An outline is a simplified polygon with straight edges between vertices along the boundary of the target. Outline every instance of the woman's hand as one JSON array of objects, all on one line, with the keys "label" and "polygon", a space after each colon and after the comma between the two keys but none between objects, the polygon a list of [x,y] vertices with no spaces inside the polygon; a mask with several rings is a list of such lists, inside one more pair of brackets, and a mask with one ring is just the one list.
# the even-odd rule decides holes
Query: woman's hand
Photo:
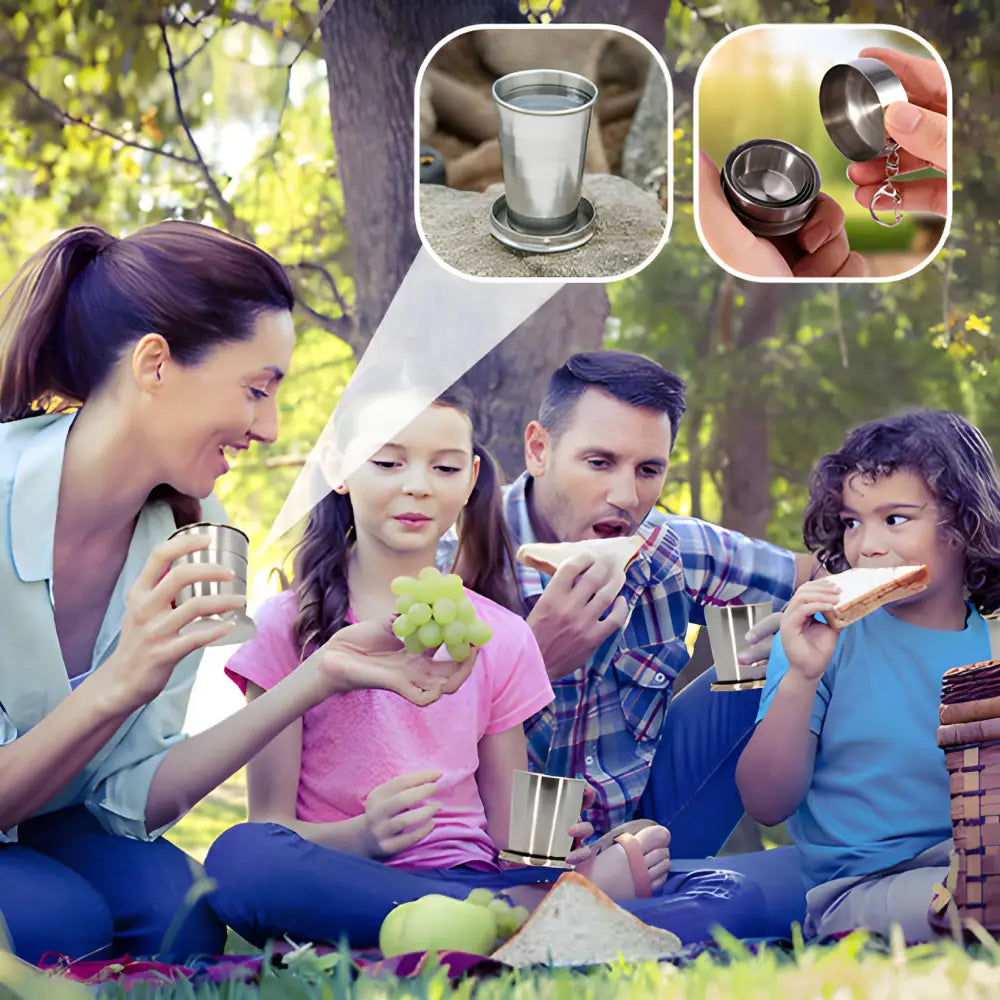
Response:
[{"label": "woman's hand", "polygon": [[362,842],[364,854],[372,858],[390,857],[414,845],[430,833],[434,827],[434,817],[441,803],[424,801],[437,791],[437,783],[443,772],[427,770],[398,775],[375,787],[366,798]]},{"label": "woman's hand", "polygon": [[209,622],[182,635],[179,630],[199,618],[241,609],[247,604],[245,596],[229,594],[191,598],[176,606],[177,597],[184,588],[198,582],[231,581],[234,573],[220,564],[206,563],[171,564],[185,555],[208,548],[210,538],[186,534],[168,540],[155,548],[126,597],[121,632],[116,649],[93,677],[110,686],[110,697],[128,713],[149,702],[162,691],[177,664],[193,651],[206,646],[227,634],[234,625],[229,622]]},{"label": "woman's hand", "polygon": [[794,594],[784,611],[780,629],[783,650],[789,662],[789,669],[811,683],[819,681],[831,660],[837,644],[839,631],[813,617],[817,614],[830,615],[834,611],[840,592],[836,585],[823,578],[804,583]]},{"label": "woman's hand", "polygon": [[705,152],[699,156],[698,217],[704,242],[729,269],[754,277],[795,278],[863,277],[868,274],[867,264],[861,254],[850,250],[845,229],[845,213],[829,196],[821,193],[809,218],[800,230],[787,236],[769,239],[755,235],[737,218],[723,192],[717,167]]},{"label": "woman's hand", "polygon": [[478,652],[475,648],[465,661],[458,663],[442,652],[429,650],[422,654],[409,654],[386,622],[366,621],[347,626],[338,631],[314,656],[329,695],[355,689],[374,688],[393,691],[419,706],[425,706],[458,690],[473,670]]},{"label": "woman's hand", "polygon": [[[943,172],[947,170],[948,128],[947,107],[947,86],[944,72],[936,60],[908,55],[891,49],[875,47],[862,50],[859,56],[879,59],[888,65],[899,78],[911,101],[890,103],[885,112],[885,130],[900,147],[900,174],[932,167]],[[949,180],[945,178],[893,181],[902,199],[900,207],[911,211],[923,211],[945,216],[947,212]],[[877,190],[885,181],[885,158],[850,165],[848,178],[858,186],[855,195],[856,200],[867,208]]]}]

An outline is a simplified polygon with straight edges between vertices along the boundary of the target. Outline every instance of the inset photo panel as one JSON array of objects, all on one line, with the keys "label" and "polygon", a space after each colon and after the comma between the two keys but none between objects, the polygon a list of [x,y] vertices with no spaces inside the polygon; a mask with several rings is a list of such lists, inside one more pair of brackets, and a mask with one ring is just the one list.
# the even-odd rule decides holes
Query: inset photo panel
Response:
[{"label": "inset photo panel", "polygon": [[670,225],[672,182],[672,97],[669,76],[661,55],[636,33],[612,26],[486,26],[465,29],[447,37],[428,55],[417,78],[415,99],[416,223],[425,247],[445,266],[467,276],[498,279],[607,280],[632,275],[656,255],[666,241]]},{"label": "inset photo panel", "polygon": [[946,240],[951,214],[951,85],[946,66],[928,43],[905,29],[874,25],[767,25],[739,30],[716,45],[706,57],[696,79],[694,99],[695,223],[703,245],[720,265],[740,277],[760,280],[881,281],[909,276],[931,261]]}]

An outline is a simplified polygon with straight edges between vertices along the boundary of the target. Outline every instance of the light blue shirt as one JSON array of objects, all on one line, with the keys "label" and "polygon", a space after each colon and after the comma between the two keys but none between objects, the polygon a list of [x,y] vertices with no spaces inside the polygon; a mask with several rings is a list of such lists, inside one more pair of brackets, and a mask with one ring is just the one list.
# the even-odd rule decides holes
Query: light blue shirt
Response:
[{"label": "light blue shirt", "polygon": [[[951,668],[990,659],[990,644],[985,619],[970,606],[967,624],[962,632],[932,630],[903,622],[881,607],[842,631],[833,657],[818,686],[809,730],[818,737],[814,771],[807,795],[789,821],[789,830],[801,854],[808,888],[836,878],[874,873],[909,859],[951,836],[949,778],[943,753],[936,741],[943,673]],[[778,636],[772,649],[757,721],[764,716],[789,665]]]},{"label": "light blue shirt", "polygon": [[[75,414],[39,416],[0,425],[0,746],[24,735],[72,691],[56,630],[52,599],[53,551],[57,505],[65,444]],[[152,840],[171,825],[146,834],[145,809],[150,784],[166,749],[183,738],[182,729],[188,700],[202,653],[196,650],[178,664],[160,696],[128,717],[105,746],[40,813],[83,803],[110,833]],[[99,669],[117,646],[126,596],[154,548],[176,530],[172,510],[165,501],[146,504],[140,513],[123,568],[117,581],[94,647],[91,670]],[[213,495],[202,502],[204,520],[225,521],[225,513]],[[0,843],[17,842],[16,828],[0,832]]]}]

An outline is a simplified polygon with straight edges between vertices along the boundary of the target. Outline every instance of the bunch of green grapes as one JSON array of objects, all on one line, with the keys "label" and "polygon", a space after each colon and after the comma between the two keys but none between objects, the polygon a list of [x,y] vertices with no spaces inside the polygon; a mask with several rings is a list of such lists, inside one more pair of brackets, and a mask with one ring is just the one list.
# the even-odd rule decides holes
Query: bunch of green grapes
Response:
[{"label": "bunch of green grapes", "polygon": [[456,574],[442,575],[435,567],[427,567],[421,570],[417,578],[401,576],[392,580],[391,589],[397,596],[398,617],[393,624],[393,631],[404,643],[409,652],[417,654],[427,649],[436,649],[444,643],[452,659],[459,663],[468,658],[473,646],[483,646],[493,635],[488,625],[477,618],[475,607],[465,594],[462,579]]},{"label": "bunch of green grapes", "polygon": [[512,906],[505,900],[496,896],[490,890],[483,888],[472,889],[466,899],[467,903],[488,908],[494,916],[497,925],[498,939],[501,943],[507,940],[522,927],[529,917],[529,910],[523,906]]}]

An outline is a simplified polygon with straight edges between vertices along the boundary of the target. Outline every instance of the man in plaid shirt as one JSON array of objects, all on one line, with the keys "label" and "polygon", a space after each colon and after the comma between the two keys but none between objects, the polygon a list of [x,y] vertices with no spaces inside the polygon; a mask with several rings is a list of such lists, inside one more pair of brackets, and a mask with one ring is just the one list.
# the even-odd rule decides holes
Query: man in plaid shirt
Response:
[{"label": "man in plaid shirt", "polygon": [[[689,658],[685,640],[689,623],[704,624],[704,605],[774,601],[778,610],[817,566],[812,556],[800,555],[693,518],[670,516],[655,507],[666,478],[669,456],[685,406],[683,381],[647,358],[625,352],[604,351],[572,356],[553,376],[538,418],[525,432],[526,471],[505,491],[505,513],[516,543],[571,541],[640,533],[648,540],[626,572],[610,573],[583,554],[565,562],[551,579],[519,563],[518,581],[524,609],[543,654],[555,694],[553,703],[525,723],[531,767],[545,773],[586,778],[598,794],[587,816],[599,835],[635,817],[651,818],[671,829],[673,857],[705,857],[720,848],[744,812],[735,785],[735,764],[753,729],[760,691],[710,695],[711,670],[686,687],[668,715],[673,683]],[[756,644],[745,656],[748,663],[767,656],[778,616],[757,628]]]}]

